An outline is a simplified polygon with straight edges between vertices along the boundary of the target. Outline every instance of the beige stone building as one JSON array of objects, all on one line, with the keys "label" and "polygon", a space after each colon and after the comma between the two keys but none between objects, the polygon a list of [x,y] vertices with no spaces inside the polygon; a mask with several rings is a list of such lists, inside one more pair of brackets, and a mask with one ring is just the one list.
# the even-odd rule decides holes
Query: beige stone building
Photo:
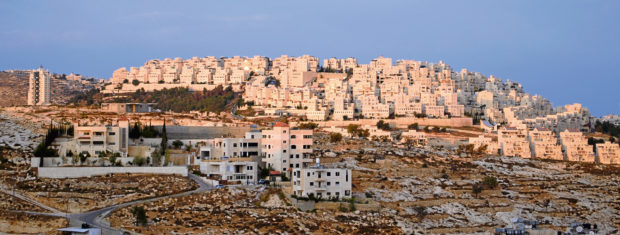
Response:
[{"label": "beige stone building", "polygon": [[526,138],[527,138],[527,130],[513,127],[506,127],[498,130],[498,143],[499,141],[501,151],[504,156],[510,156],[526,158],[531,158],[531,155],[529,143]]},{"label": "beige stone building", "polygon": [[592,146],[587,144],[587,140],[579,130],[573,129],[568,129],[560,133],[560,139],[563,151],[568,161],[593,162],[596,160],[594,155]]},{"label": "beige stone building", "polygon": [[550,130],[546,128],[536,128],[533,130],[529,131],[529,136],[528,136],[530,143],[530,148],[532,152],[532,157],[540,159],[565,160],[561,150],[561,146],[557,142],[557,138],[555,134]]},{"label": "beige stone building", "polygon": [[598,157],[600,163],[603,164],[620,164],[620,146],[616,143],[606,142],[604,143],[599,143],[595,144],[596,148],[596,154]]}]

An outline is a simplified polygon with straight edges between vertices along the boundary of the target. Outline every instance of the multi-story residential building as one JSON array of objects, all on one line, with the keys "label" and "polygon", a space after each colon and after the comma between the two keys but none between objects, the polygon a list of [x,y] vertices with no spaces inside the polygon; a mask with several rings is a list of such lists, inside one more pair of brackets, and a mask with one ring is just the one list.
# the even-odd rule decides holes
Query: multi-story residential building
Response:
[{"label": "multi-story residential building", "polygon": [[241,184],[253,184],[257,183],[257,178],[258,166],[256,162],[252,161],[245,161],[223,160],[204,160],[200,162],[200,171],[209,177],[227,181],[237,182]]},{"label": "multi-story residential building", "polygon": [[334,198],[342,199],[351,197],[352,181],[352,173],[350,169],[339,168],[322,166],[317,163],[318,165],[301,168],[297,168],[293,169],[292,184],[292,194],[301,197],[308,197],[311,195],[318,198]]},{"label": "multi-story residential building", "polygon": [[485,152],[488,154],[498,154],[499,147],[498,142],[492,140],[492,138],[486,137],[484,135],[480,135],[477,137],[470,137],[468,143],[474,145],[474,149],[478,149],[483,146],[487,146]]},{"label": "multi-story residential building", "polygon": [[581,131],[574,129],[568,129],[560,133],[560,139],[563,151],[568,161],[593,162],[596,160],[594,155],[592,146],[587,144],[587,139],[583,135]]},{"label": "multi-story residential building", "polygon": [[403,132],[401,135],[401,143],[406,143],[411,142],[415,145],[425,145],[426,143],[426,133],[422,132],[418,132],[415,130],[408,130],[407,132]]},{"label": "multi-story residential building", "polygon": [[41,66],[39,69],[31,71],[29,80],[28,99],[28,105],[47,105],[51,103],[51,77],[49,71],[43,69]]},{"label": "multi-story residential building", "polygon": [[245,137],[241,138],[215,138],[206,141],[206,146],[201,147],[200,150],[199,159],[206,160],[225,160],[235,158],[249,158],[244,160],[260,162],[260,155],[261,132],[257,130],[253,130],[249,132],[246,132]]},{"label": "multi-story residential building", "polygon": [[279,122],[274,125],[272,130],[262,130],[262,140],[261,140],[263,160],[266,164],[266,167],[270,167],[275,170],[285,173],[288,177],[293,168],[302,168],[307,164],[312,162],[311,153],[312,153],[313,131],[309,130],[290,128],[288,124]]},{"label": "multi-story residential building", "polygon": [[620,146],[616,143],[606,142],[604,143],[599,143],[595,144],[596,148],[596,154],[598,157],[600,163],[603,164],[620,164]]},{"label": "multi-story residential building", "polygon": [[498,140],[503,156],[510,156],[526,158],[530,158],[531,154],[529,144],[527,140],[527,129],[521,128],[509,127],[498,130]]},{"label": "multi-story residential building", "polygon": [[557,144],[557,138],[555,134],[550,130],[546,128],[536,128],[533,130],[529,131],[530,148],[532,152],[532,157],[542,159],[563,160],[564,158],[561,150],[561,146]]},{"label": "multi-story residential building", "polygon": [[103,112],[111,112],[119,114],[132,113],[145,113],[152,112],[156,109],[152,108],[157,104],[155,103],[102,103],[101,105],[101,109],[99,109]]},{"label": "multi-story residential building", "polygon": [[88,153],[92,156],[97,156],[102,152],[122,153],[124,156],[128,152],[129,144],[129,120],[122,118],[118,120],[116,125],[90,125],[83,123],[74,123],[74,138],[70,141],[64,142],[60,144],[59,154],[63,156],[70,151],[75,154]]}]

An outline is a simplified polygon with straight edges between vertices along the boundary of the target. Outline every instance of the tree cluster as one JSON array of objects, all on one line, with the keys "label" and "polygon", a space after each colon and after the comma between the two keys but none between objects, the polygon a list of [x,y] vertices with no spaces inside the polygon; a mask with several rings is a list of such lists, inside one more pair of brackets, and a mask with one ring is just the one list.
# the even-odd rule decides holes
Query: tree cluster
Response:
[{"label": "tree cluster", "polygon": [[347,127],[347,132],[354,136],[366,138],[370,136],[369,130],[361,128],[360,127],[360,126],[356,124],[349,124]]}]

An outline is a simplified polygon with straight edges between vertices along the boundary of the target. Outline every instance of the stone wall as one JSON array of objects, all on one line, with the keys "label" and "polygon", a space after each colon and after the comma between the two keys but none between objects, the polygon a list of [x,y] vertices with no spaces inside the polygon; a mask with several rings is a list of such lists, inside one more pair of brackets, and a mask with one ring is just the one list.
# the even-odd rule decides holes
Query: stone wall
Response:
[{"label": "stone wall", "polygon": [[88,177],[98,175],[105,175],[111,173],[130,173],[134,174],[138,173],[147,174],[162,174],[173,175],[188,176],[188,171],[187,167],[181,166],[174,167],[44,167],[38,168],[38,177],[43,178],[73,178]]},{"label": "stone wall", "polygon": [[[219,85],[197,84],[151,84],[141,83],[135,86],[129,81],[131,83],[123,84],[121,90],[114,89],[115,84],[111,84],[106,86],[102,93],[125,93],[134,92],[137,90],[144,88],[144,90],[148,92],[156,90],[169,89],[177,87],[187,87],[191,91],[202,91],[203,89],[210,90],[214,89]],[[237,84],[235,85],[231,85],[234,91],[238,92],[242,90],[241,85]],[[223,86],[227,88],[227,85]]]},{"label": "stone wall", "polygon": [[[402,128],[406,128],[410,124],[417,123],[421,126],[443,126],[454,127],[473,126],[473,122],[472,118],[465,117],[461,118],[430,119],[428,118],[417,118],[411,117],[408,118],[382,119],[386,122],[397,127]],[[315,122],[321,127],[327,127],[334,126],[345,127],[351,124],[366,125],[370,125],[375,126],[379,119],[359,119],[361,120],[337,121],[321,121]],[[291,123],[293,127],[297,123]]]}]

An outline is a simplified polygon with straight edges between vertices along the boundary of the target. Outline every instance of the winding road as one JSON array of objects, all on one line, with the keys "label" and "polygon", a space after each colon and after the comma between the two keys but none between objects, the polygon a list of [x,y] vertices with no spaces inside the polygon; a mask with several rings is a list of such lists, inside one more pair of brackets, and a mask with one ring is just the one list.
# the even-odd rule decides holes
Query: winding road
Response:
[{"label": "winding road", "polygon": [[[19,211],[30,214],[51,216],[60,217],[68,217],[72,225],[73,224],[79,224],[86,223],[92,226],[102,228],[102,234],[120,234],[123,232],[129,232],[116,229],[101,221],[112,212],[119,209],[133,205],[143,203],[150,202],[166,198],[181,197],[207,191],[214,188],[214,187],[207,184],[199,177],[188,172],[188,177],[194,181],[200,186],[194,190],[176,194],[138,200],[115,205],[96,210],[82,213],[74,213],[70,214],[64,213],[23,195],[16,193],[15,197],[19,198],[51,211],[51,213],[34,212],[26,211]],[[0,191],[7,193],[5,188],[0,188]],[[12,195],[9,191],[8,195]]]}]

